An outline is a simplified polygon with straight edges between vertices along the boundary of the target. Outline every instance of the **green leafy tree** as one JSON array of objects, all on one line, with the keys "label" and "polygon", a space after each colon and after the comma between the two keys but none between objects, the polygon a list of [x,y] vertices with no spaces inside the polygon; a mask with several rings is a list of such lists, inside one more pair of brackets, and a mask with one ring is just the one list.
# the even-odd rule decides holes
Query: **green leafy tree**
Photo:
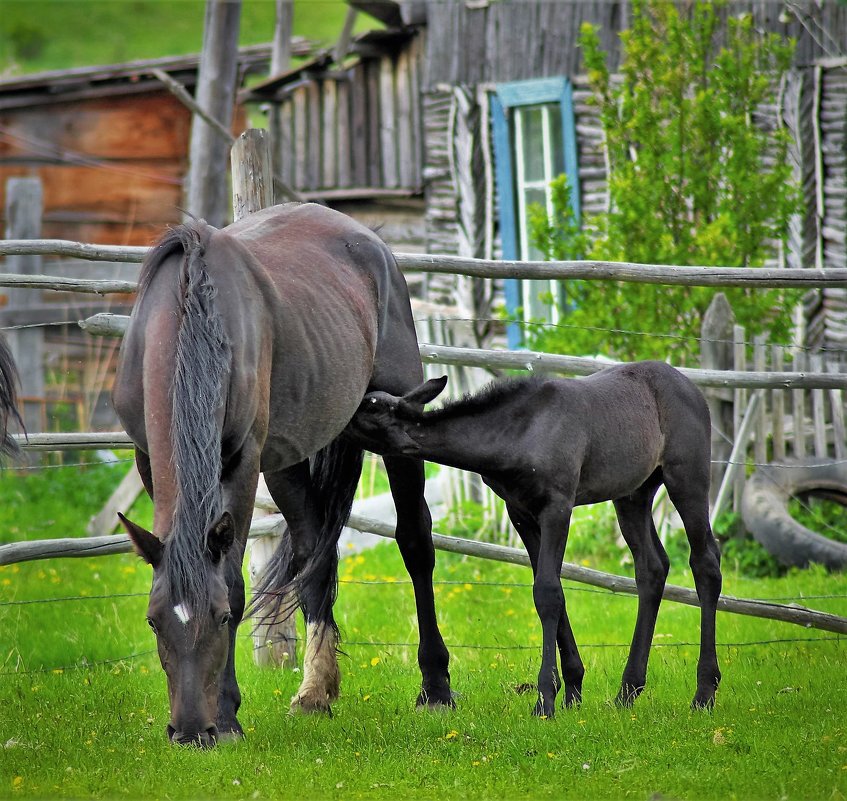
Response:
[{"label": "green leafy tree", "polygon": [[[719,20],[720,2],[696,2],[682,8],[667,0],[633,0],[631,29],[621,33],[622,59],[619,82],[610,75],[596,28],[585,24],[580,37],[594,101],[598,105],[609,158],[610,211],[587,221],[585,234],[579,233],[568,210],[570,189],[563,175],[555,182],[552,219],[537,207],[531,219],[532,240],[549,259],[586,258],[642,263],[717,266],[761,266],[787,236],[789,219],[799,208],[800,197],[785,156],[790,136],[784,129],[768,130],[756,119],[759,106],[773,97],[781,77],[790,64],[794,44],[756,30],[749,15]],[[540,334],[532,344],[539,347],[609,353],[622,359],[672,356],[682,362],[696,354],[701,318],[715,292],[704,288],[597,282],[568,282],[567,294],[574,306],[562,328]],[[727,292],[738,319],[752,334],[765,330],[780,340],[788,335],[796,292],[734,289]],[[634,337],[621,332],[629,329],[663,335]]]}]

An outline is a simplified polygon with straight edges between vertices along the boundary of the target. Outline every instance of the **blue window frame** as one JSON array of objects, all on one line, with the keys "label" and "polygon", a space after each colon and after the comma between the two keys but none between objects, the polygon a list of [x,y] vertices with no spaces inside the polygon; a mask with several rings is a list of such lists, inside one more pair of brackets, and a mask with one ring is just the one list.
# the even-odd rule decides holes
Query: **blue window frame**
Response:
[{"label": "blue window frame", "polygon": [[[565,77],[499,84],[491,98],[491,108],[503,258],[509,260],[536,260],[542,258],[527,239],[527,207],[532,203],[539,203],[551,209],[550,180],[564,172],[571,188],[571,201],[577,224],[580,218],[576,137],[571,84]],[[513,315],[522,309],[523,320],[556,317],[556,313],[540,298],[552,292],[555,297],[560,297],[559,282],[507,279],[504,286],[507,311]],[[522,338],[518,324],[509,324],[507,331],[508,345],[513,348],[520,347]]]}]

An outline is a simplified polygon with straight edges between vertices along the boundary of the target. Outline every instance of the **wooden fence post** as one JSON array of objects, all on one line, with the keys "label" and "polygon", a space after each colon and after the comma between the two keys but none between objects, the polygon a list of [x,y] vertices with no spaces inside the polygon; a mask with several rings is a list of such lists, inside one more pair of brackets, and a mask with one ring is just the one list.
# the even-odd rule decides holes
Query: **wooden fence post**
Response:
[{"label": "wooden fence post", "polygon": [[[31,398],[38,402],[22,401],[22,415],[28,431],[37,432],[43,428],[41,402],[45,392],[43,345],[43,329],[39,327],[28,329],[5,331],[19,373],[21,382],[20,393],[22,399]],[[37,178],[11,178],[7,181],[6,204],[6,239],[39,239],[41,235],[41,223],[43,207],[43,194],[41,181]],[[19,312],[12,316],[12,323],[27,324],[26,309],[36,306],[41,302],[41,289],[8,289],[8,309]],[[42,274],[42,257],[38,255],[26,256],[7,256],[6,263],[7,272],[23,275]]]},{"label": "wooden fence post", "polygon": [[[734,313],[724,293],[718,292],[704,314],[701,330],[701,348],[700,365],[702,369],[719,370],[729,370],[733,368],[733,328],[735,321]],[[709,406],[712,425],[712,459],[710,489],[710,500],[714,503],[724,474],[728,467],[726,463],[732,448],[733,434],[733,391],[728,389],[711,388],[703,390]]]},{"label": "wooden fence post", "polygon": [[[267,131],[260,129],[248,129],[236,139],[231,152],[233,214],[235,221],[273,204],[273,175],[272,171],[270,137]],[[257,665],[279,665],[292,668],[296,666],[296,623],[294,613],[277,620],[258,622],[253,629],[254,659]],[[273,534],[255,538],[250,546],[249,573],[252,586],[256,585],[279,541],[279,537]],[[260,489],[267,492],[262,483],[260,478]]]}]

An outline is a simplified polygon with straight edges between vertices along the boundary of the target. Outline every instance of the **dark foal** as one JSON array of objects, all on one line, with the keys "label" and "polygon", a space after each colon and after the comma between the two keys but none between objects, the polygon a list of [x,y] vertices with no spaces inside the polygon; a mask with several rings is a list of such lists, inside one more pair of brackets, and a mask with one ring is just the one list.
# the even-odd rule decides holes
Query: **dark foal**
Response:
[{"label": "dark foal", "polygon": [[645,686],[649,649],[670,563],[650,516],[652,500],[662,482],[681,517],[691,548],[690,563],[701,605],[701,642],[694,707],[712,707],[720,678],[715,647],[716,604],[721,590],[720,554],[709,524],[710,422],[707,404],[698,389],[678,371],[659,361],[611,367],[584,379],[529,378],[495,382],[481,392],[425,414],[420,406],[436,397],[446,385],[446,378],[430,380],[401,398],[378,391],[366,395],[348,432],[374,452],[414,456],[479,473],[487,485],[506,501],[507,511],[529,554],[534,574],[533,596],[544,634],[535,714],[553,716],[560,682],[555,645],[560,651],[567,707],[581,702],[584,670],[566,611],[560,577],[572,507],[612,499],[624,538],[633,554],[639,602],[634,634],[617,701],[629,706]]}]

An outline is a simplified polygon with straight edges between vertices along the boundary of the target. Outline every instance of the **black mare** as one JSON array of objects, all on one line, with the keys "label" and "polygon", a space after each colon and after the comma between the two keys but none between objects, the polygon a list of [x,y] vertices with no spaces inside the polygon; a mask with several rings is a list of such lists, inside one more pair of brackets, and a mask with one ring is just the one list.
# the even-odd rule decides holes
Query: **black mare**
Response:
[{"label": "black mare", "polygon": [[[173,228],[152,250],[142,269],[138,296],[122,347],[114,398],[115,409],[135,445],[138,469],[155,505],[152,533],[124,519],[136,551],[154,567],[148,610],[168,684],[171,715],[168,733],[173,742],[212,745],[218,737],[243,734],[236,715],[241,700],[234,667],[234,639],[245,605],[241,566],[260,470],[289,527],[254,603],[273,616],[289,590],[296,590],[308,624],[305,669],[292,709],[328,711],[339,690],[337,631],[332,609],[336,590],[337,540],[349,511],[361,469],[362,449],[340,435],[366,393],[376,389],[401,394],[420,384],[423,377],[406,284],[389,249],[374,233],[340,213],[312,204],[288,204],[263,210],[219,231],[199,221]],[[424,470],[419,460],[398,455],[385,460],[398,515],[397,541],[414,585],[420,632],[421,704],[451,704],[447,652],[436,623],[432,581],[431,516],[423,498]]]},{"label": "black mare", "polygon": [[479,473],[487,485],[506,501],[508,513],[528,552],[534,573],[533,596],[544,634],[535,714],[552,716],[560,684],[556,647],[560,653],[567,707],[581,701],[584,670],[567,614],[560,576],[572,507],[612,499],[623,536],[634,556],[639,611],[617,702],[629,706],[645,686],[649,651],[670,562],[652,521],[651,504],[658,488],[663,483],[684,524],[691,550],[690,563],[701,607],[701,642],[693,707],[712,707],[720,678],[715,647],[715,609],[721,589],[720,554],[709,524],[710,424],[708,408],[699,390],[682,373],[658,361],[610,367],[584,379],[528,378],[495,382],[482,392],[424,414],[420,408],[441,393],[447,379],[433,379],[401,397],[380,391],[366,396],[348,432],[376,453],[414,456]]}]

